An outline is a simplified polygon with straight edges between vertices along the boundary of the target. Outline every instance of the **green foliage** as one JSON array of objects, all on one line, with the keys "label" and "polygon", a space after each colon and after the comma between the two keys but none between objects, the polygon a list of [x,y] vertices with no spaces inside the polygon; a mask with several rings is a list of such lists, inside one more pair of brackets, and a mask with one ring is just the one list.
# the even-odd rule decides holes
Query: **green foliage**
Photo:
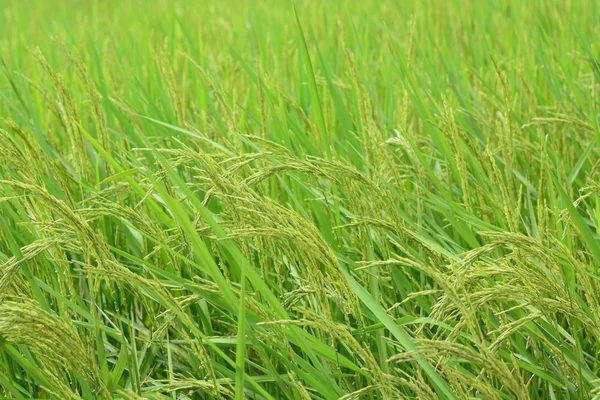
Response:
[{"label": "green foliage", "polygon": [[600,399],[600,132],[598,121],[600,11],[597,1],[431,0],[342,2],[186,1],[21,1],[0,2],[0,389],[1,398],[344,399]]}]

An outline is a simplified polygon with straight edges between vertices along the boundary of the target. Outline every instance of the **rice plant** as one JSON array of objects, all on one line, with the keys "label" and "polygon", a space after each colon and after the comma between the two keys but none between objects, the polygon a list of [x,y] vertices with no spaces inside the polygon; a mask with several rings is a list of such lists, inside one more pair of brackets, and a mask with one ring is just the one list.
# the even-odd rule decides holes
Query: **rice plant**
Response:
[{"label": "rice plant", "polygon": [[600,399],[600,170],[599,81],[600,3],[593,0],[460,0],[274,1],[149,1],[4,0],[0,10],[0,397],[22,399]]}]

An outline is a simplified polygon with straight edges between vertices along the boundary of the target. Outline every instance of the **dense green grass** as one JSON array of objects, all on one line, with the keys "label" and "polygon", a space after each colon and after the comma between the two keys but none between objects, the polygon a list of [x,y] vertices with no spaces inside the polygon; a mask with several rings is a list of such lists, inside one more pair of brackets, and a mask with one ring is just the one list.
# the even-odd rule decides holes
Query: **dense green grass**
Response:
[{"label": "dense green grass", "polygon": [[0,7],[0,397],[75,399],[79,398],[392,399],[589,399],[600,398],[600,135],[598,117],[600,5],[595,0],[283,1],[109,1],[5,0]]}]

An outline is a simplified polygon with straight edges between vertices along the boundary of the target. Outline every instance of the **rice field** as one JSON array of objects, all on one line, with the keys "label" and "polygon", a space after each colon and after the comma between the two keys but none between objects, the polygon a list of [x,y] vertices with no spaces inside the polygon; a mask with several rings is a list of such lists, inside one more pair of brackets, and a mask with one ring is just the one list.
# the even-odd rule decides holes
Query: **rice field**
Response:
[{"label": "rice field", "polygon": [[600,60],[600,3],[593,0],[496,0],[234,1],[0,0],[0,398],[32,399],[600,399]]}]

